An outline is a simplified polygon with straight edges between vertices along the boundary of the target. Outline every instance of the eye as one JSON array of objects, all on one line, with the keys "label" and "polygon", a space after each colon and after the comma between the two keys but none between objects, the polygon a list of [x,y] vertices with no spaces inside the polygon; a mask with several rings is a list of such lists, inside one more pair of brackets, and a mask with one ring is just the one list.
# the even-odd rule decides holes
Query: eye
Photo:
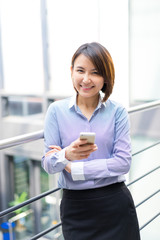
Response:
[{"label": "eye", "polygon": [[81,69],[77,69],[77,72],[82,73],[85,71]]},{"label": "eye", "polygon": [[93,71],[92,74],[96,75],[100,75],[99,74],[97,71]]}]

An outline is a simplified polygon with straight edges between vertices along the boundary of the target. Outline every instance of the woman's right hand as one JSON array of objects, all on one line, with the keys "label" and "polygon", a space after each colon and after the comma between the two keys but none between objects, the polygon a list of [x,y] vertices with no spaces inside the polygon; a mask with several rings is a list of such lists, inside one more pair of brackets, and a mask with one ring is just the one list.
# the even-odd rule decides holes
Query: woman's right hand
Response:
[{"label": "woman's right hand", "polygon": [[89,157],[90,154],[98,149],[96,144],[87,144],[87,140],[82,140],[79,138],[73,142],[66,148],[65,153],[65,158],[68,160],[72,161],[77,160],[81,160]]}]

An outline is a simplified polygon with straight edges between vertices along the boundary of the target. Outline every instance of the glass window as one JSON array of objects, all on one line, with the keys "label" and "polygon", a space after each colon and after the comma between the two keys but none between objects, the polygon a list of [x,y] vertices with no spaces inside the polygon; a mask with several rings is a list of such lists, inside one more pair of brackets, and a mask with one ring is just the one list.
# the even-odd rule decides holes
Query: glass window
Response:
[{"label": "glass window", "polygon": [[2,97],[2,115],[3,117],[8,116],[24,116],[31,115],[35,114],[42,113],[42,100],[41,98],[31,97],[7,96],[9,97]]},{"label": "glass window", "polygon": [[[45,197],[41,200],[42,206],[41,218],[41,222],[42,230],[44,230],[52,226],[60,221],[60,218],[59,207],[61,195],[61,191],[58,191]],[[40,176],[41,188],[41,192],[44,192],[52,189],[57,188],[57,179],[58,175],[57,174],[51,175],[47,174],[40,165]],[[47,233],[47,237],[53,239],[51,238],[59,239],[63,239],[62,236],[61,228],[59,228],[55,230],[55,231],[48,234]]]},{"label": "glass window", "polygon": [[160,98],[160,80],[159,82],[160,76],[160,40],[160,1],[146,0],[135,0],[130,2],[130,68],[131,88],[130,86],[131,103],[134,104],[143,103],[143,102],[155,100]]},{"label": "glass window", "polygon": [[14,165],[14,193],[18,195],[20,195],[24,190],[29,196],[29,159],[26,159],[26,157],[19,156],[15,156],[13,157]]},{"label": "glass window", "polygon": [[49,52],[49,57],[50,67],[49,65],[50,73],[50,89],[54,97],[65,96],[71,95],[74,91],[72,85],[70,70],[71,62],[72,55],[79,46],[84,43],[98,40],[98,21],[97,0],[81,0],[80,5],[74,0],[70,0],[66,1],[62,0],[56,1],[51,0],[47,0],[47,12],[48,30]]},{"label": "glass window", "polygon": [[40,5],[41,1],[37,0],[13,0],[1,0],[0,6],[1,8],[1,35],[3,54],[2,58],[3,62],[4,87],[7,92],[26,93],[43,93],[43,69],[42,46],[41,21],[41,15]]},{"label": "glass window", "polygon": [[79,46],[84,43],[89,42],[97,41],[103,44],[110,52],[115,64],[116,72],[116,84],[113,93],[114,99],[119,101],[128,107],[129,98],[128,93],[129,86],[128,85],[128,1],[122,1],[116,0],[112,1],[100,0],[81,0],[79,5],[76,0],[58,0],[60,1],[47,0],[47,12],[48,32],[50,75],[50,90],[55,98],[70,96],[74,91],[72,85],[70,69],[72,55]]}]

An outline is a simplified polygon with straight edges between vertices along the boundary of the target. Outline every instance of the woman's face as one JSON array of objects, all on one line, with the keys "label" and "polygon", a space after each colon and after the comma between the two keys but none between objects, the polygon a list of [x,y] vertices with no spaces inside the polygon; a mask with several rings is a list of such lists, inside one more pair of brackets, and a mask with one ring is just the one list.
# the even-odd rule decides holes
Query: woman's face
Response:
[{"label": "woman's face", "polygon": [[71,70],[73,85],[74,87],[77,91],[81,97],[86,98],[90,98],[97,97],[104,84],[104,80],[102,76],[99,75],[97,70],[91,61],[85,55],[81,54],[76,59],[74,63],[74,67],[72,68],[71,66]]}]

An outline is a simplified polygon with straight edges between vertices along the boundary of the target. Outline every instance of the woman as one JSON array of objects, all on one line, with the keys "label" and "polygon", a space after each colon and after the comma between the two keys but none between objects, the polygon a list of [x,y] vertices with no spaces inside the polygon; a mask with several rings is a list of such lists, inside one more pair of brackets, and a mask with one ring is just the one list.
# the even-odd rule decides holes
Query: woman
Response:
[{"label": "woman", "polygon": [[[124,183],[125,179],[124,175],[129,171],[131,163],[131,148],[128,115],[124,107],[117,103],[108,99],[113,89],[115,75],[113,61],[108,51],[99,43],[94,42],[80,46],[73,56],[72,60],[71,73],[74,88],[76,91],[76,95],[70,98],[54,102],[50,106],[46,115],[44,131],[45,147],[45,155],[42,160],[42,167],[50,174],[60,172],[58,184],[63,190],[63,195],[60,208],[63,234],[65,240],[140,240],[139,230],[137,217],[133,201],[129,191]],[[80,132],[96,132],[96,137],[95,144],[87,144],[87,140],[81,140],[79,137]]]}]

